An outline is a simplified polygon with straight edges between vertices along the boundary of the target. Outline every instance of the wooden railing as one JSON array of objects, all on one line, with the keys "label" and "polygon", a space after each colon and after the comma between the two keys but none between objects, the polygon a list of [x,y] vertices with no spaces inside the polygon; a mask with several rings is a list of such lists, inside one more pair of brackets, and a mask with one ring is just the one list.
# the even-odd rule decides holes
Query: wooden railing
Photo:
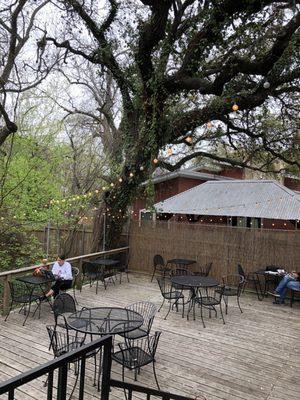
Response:
[{"label": "wooden railing", "polygon": [[[3,292],[2,299],[0,299],[0,305],[2,304],[2,312],[5,316],[7,314],[9,307],[10,292],[9,283],[13,279],[18,276],[27,274],[34,271],[38,267],[44,266],[45,265],[49,266],[53,265],[55,261],[53,261],[46,264],[40,264],[34,265],[27,267],[6,271],[0,273],[0,279],[3,283]],[[83,255],[69,258],[66,260],[72,263],[72,265],[76,264],[80,271],[77,282],[80,287],[81,281],[82,261],[85,259],[89,259],[97,257],[104,257],[128,251],[130,247],[123,247],[110,250],[93,253]]]}]

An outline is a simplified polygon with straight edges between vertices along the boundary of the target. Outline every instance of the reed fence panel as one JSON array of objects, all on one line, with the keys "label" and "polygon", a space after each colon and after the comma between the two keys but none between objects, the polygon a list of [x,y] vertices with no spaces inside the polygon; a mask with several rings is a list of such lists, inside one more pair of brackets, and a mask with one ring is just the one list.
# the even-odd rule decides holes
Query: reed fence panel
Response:
[{"label": "reed fence panel", "polygon": [[132,221],[130,228],[129,240],[130,254],[130,268],[134,270],[151,273],[153,266],[153,256],[160,253],[166,260],[174,258],[186,258],[196,260],[198,265],[202,266],[213,261],[212,275],[218,279],[227,274],[236,273],[237,263],[241,264],[247,272],[254,271],[269,265],[278,265],[287,270],[300,270],[298,258],[300,246],[300,231],[266,230],[211,225],[189,224],[177,222],[153,221]]}]

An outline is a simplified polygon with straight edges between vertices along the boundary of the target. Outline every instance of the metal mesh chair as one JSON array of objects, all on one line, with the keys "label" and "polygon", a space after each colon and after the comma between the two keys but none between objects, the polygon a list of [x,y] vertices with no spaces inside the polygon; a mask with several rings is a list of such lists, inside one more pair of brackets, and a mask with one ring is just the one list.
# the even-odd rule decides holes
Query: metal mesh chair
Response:
[{"label": "metal mesh chair", "polygon": [[115,271],[118,275],[119,273],[119,282],[121,285],[122,281],[122,274],[125,273],[127,278],[127,282],[131,282],[129,280],[129,266],[128,268],[129,262],[129,253],[127,252],[123,252],[116,256],[117,261],[118,260],[119,260],[119,264],[115,267]]},{"label": "metal mesh chair", "polygon": [[225,290],[225,286],[216,286],[218,287],[213,287],[199,288],[197,294],[192,300],[193,316],[194,321],[195,319],[195,309],[196,305],[200,305],[201,318],[204,328],[206,327],[204,322],[203,315],[203,308],[207,308],[209,311],[209,318],[211,315],[211,311],[215,311],[215,315],[217,318],[217,313],[216,306],[219,306],[222,319],[224,325],[225,323],[222,308],[222,298]]},{"label": "metal mesh chair", "polygon": [[[177,269],[173,269],[170,274],[172,275],[170,276],[188,276],[193,275],[193,272],[186,268],[175,268]],[[173,282],[173,288],[177,290],[189,290],[190,292],[190,287],[188,286],[181,285],[175,284]]]},{"label": "metal mesh chair", "polygon": [[8,313],[5,318],[5,322],[9,316],[14,304],[21,305],[19,313],[24,309],[25,320],[24,318],[23,326],[24,326],[28,317],[30,313],[32,303],[36,303],[37,306],[33,314],[34,316],[38,308],[39,310],[39,318],[40,316],[40,294],[34,292],[35,289],[33,285],[28,285],[21,283],[9,282],[11,302],[10,300],[10,307]]},{"label": "metal mesh chair", "polygon": [[155,255],[153,259],[153,273],[151,278],[151,282],[152,282],[156,272],[158,271],[163,277],[164,277],[169,274],[172,268],[167,266],[162,256],[160,255]]},{"label": "metal mesh chair", "polygon": [[134,303],[125,307],[127,309],[134,311],[143,316],[144,321],[141,327],[125,334],[120,335],[129,339],[136,339],[144,337],[149,335],[155,315],[157,311],[157,307],[151,302],[141,301]]},{"label": "metal mesh chair", "polygon": [[223,298],[225,305],[225,312],[227,315],[228,307],[228,298],[231,297],[236,297],[238,306],[241,313],[243,313],[242,309],[241,308],[239,299],[244,285],[244,277],[240,275],[236,274],[230,274],[232,275],[223,276],[222,278],[223,286],[224,284]]},{"label": "metal mesh chair", "polygon": [[76,298],[76,286],[78,277],[80,272],[78,268],[76,267],[72,267],[72,273],[73,279],[72,286],[73,294],[76,304],[78,304],[78,302]]},{"label": "metal mesh chair", "polygon": [[263,298],[262,290],[260,281],[258,275],[255,273],[249,272],[251,273],[246,274],[243,268],[240,264],[238,264],[237,269],[238,275],[240,275],[244,278],[243,291],[242,289],[243,293],[247,284],[252,282],[254,285],[257,296],[259,301],[261,301]]},{"label": "metal mesh chair", "polygon": [[172,284],[169,278],[157,278],[157,280],[161,293],[163,297],[163,301],[159,309],[158,310],[159,313],[166,299],[169,301],[169,308],[167,313],[164,319],[166,319],[170,313],[171,307],[176,306],[176,310],[178,311],[178,304],[181,299],[182,303],[182,317],[184,317],[184,295],[183,295],[181,290],[176,290]]},{"label": "metal mesh chair", "polygon": [[155,355],[157,348],[158,343],[161,332],[155,332],[154,335],[131,341],[126,339],[124,343],[119,344],[120,350],[112,354],[112,359],[118,363],[122,365],[122,379],[124,382],[124,369],[127,368],[130,370],[134,370],[134,379],[137,380],[137,375],[140,371],[141,368],[151,363],[152,363],[154,376],[158,389],[160,389],[158,382],[156,373],[155,368]]},{"label": "metal mesh chair", "polygon": [[198,270],[193,273],[196,275],[198,275],[207,277],[210,273],[213,263],[211,262],[206,265],[197,269]]},{"label": "metal mesh chair", "polygon": [[96,282],[96,295],[98,291],[99,267],[96,265],[88,261],[83,261],[82,266],[82,281],[83,283],[85,279],[88,279],[91,287],[94,282]]}]

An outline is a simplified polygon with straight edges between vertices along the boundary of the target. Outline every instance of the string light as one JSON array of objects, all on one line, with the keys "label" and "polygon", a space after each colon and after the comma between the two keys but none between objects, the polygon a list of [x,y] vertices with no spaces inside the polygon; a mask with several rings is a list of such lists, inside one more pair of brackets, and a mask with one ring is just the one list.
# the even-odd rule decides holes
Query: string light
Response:
[{"label": "string light", "polygon": [[158,163],[158,159],[154,158],[156,159],[153,159],[153,163],[156,164]]},{"label": "string light", "polygon": [[213,125],[211,121],[208,121],[207,124],[207,128],[210,129],[214,126]]},{"label": "string light", "polygon": [[233,112],[234,111],[236,111],[240,108],[239,107],[235,102],[232,107]]},{"label": "string light", "polygon": [[120,183],[124,180],[120,177],[118,180]]},{"label": "string light", "polygon": [[172,147],[171,149],[170,147],[167,151],[167,152],[170,157],[173,153]]},{"label": "string light", "polygon": [[189,136],[185,138],[185,141],[188,143],[192,143],[193,140],[191,136]]},{"label": "string light", "polygon": [[271,85],[270,84],[268,81],[265,81],[263,84],[264,89],[269,89]]},{"label": "string light", "polygon": [[142,167],[141,165],[139,169],[141,170],[139,171],[141,171],[145,170],[144,169],[143,165]]},{"label": "string light", "polygon": [[134,176],[133,172],[130,172],[129,175],[131,178]]}]

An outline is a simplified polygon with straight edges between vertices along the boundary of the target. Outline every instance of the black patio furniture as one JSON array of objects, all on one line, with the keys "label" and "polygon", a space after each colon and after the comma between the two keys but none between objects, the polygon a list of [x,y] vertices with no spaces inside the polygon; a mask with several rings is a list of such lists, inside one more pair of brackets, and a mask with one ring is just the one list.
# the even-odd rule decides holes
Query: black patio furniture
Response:
[{"label": "black patio furniture", "polygon": [[[107,335],[125,334],[141,327],[143,323],[143,317],[135,311],[123,308],[111,307],[100,307],[96,308],[84,308],[70,315],[66,319],[68,328],[83,333],[93,339],[93,335],[98,335],[102,336]],[[98,389],[100,388],[101,358],[100,354],[100,361],[98,377]]]},{"label": "black patio furniture", "polygon": [[23,282],[24,283],[18,284],[15,282],[9,282],[11,300],[10,301],[10,307],[8,313],[5,318],[5,321],[7,321],[14,304],[21,306],[19,313],[24,309],[25,320],[24,318],[23,326],[24,326],[28,317],[30,313],[32,303],[36,303],[36,308],[33,314],[34,315],[39,308],[39,318],[40,316],[40,293],[36,293],[33,285],[29,286]]},{"label": "black patio furniture", "polygon": [[125,273],[127,278],[127,282],[129,283],[129,252],[122,252],[114,256],[118,262],[119,263],[115,266],[115,270],[116,274],[119,274],[119,282],[121,285],[122,281],[122,274]]},{"label": "black patio furniture", "polygon": [[300,292],[299,290],[291,289],[290,290],[290,307],[293,307],[293,304],[295,301],[296,298],[298,302],[300,299]]},{"label": "black patio furniture", "polygon": [[177,313],[178,311],[178,304],[181,299],[182,303],[182,317],[184,317],[184,295],[182,294],[182,290],[176,290],[172,283],[171,278],[161,277],[161,278],[157,278],[157,280],[163,299],[161,306],[159,307],[158,311],[159,313],[166,299],[167,300],[169,301],[169,308],[167,313],[165,317],[163,318],[166,320],[170,312],[174,305],[175,305]]},{"label": "black patio furniture", "polygon": [[[89,280],[90,286],[90,288],[95,281],[96,283],[96,295],[98,291],[98,282],[99,270],[98,266],[94,264],[89,261],[83,261],[82,266],[82,283],[83,285],[84,280],[87,279]],[[82,289],[82,285],[81,285],[81,286]]]},{"label": "black patio furniture", "polygon": [[[136,312],[125,308],[111,307],[99,307],[97,308],[84,308],[75,312],[67,317],[67,323],[70,328],[86,334],[97,335],[107,335],[124,334],[139,328],[142,326],[144,321],[142,316]],[[84,324],[79,324],[84,326],[78,326],[78,320],[79,321],[84,321]]]},{"label": "black patio furniture", "polygon": [[[171,277],[176,276],[180,276],[193,275],[193,272],[186,268],[176,268],[171,271]],[[190,287],[188,286],[180,285],[176,285],[178,284],[173,283],[173,287],[177,290],[190,290]]]},{"label": "black patio furniture", "polygon": [[132,331],[120,335],[131,340],[141,338],[150,334],[150,332],[156,312],[157,312],[157,307],[153,303],[144,301],[140,301],[126,306],[125,308],[136,312],[143,317],[143,324],[138,328]]},{"label": "black patio furniture", "polygon": [[171,259],[167,261],[167,265],[174,265],[176,269],[177,268],[186,268],[196,263],[196,261],[195,260],[185,259],[178,258],[176,259]]},{"label": "black patio furniture", "polygon": [[169,274],[172,268],[170,266],[169,268],[167,263],[166,265],[164,259],[160,254],[159,256],[158,254],[154,256],[153,261],[153,273],[151,278],[151,282],[152,282],[156,272],[158,272],[160,273],[162,277],[164,277]]},{"label": "black patio furniture", "polygon": [[202,267],[198,267],[196,271],[194,271],[194,275],[207,276],[209,276],[213,263],[211,262],[206,265]]},{"label": "black patio furniture", "polygon": [[205,277],[197,275],[186,275],[184,276],[175,276],[171,277],[172,286],[173,285],[183,286],[191,288],[190,289],[190,296],[187,302],[188,304],[189,302],[189,308],[187,314],[187,318],[189,318],[189,314],[192,308],[193,310],[195,306],[194,300],[197,296],[198,289],[201,288],[209,288],[218,286],[218,283],[214,278],[210,277]]},{"label": "black patio furniture", "polygon": [[158,389],[160,389],[155,369],[155,356],[157,348],[158,343],[161,333],[157,331],[154,335],[152,335],[142,338],[134,340],[130,340],[126,339],[124,343],[119,344],[120,350],[113,353],[111,358],[118,363],[122,365],[122,379],[124,382],[124,369],[134,370],[134,376],[135,382],[137,379],[137,375],[140,371],[141,368],[151,363],[152,363],[153,371],[155,379]]},{"label": "black patio furniture", "polygon": [[259,277],[259,271],[246,273],[243,268],[239,263],[237,267],[237,273],[242,276],[243,276],[244,280],[243,293],[248,283],[253,283],[255,288],[256,293],[259,301],[263,300],[263,293],[260,280]]},{"label": "black patio furniture", "polygon": [[98,267],[98,277],[97,279],[101,281],[104,285],[105,290],[107,288],[105,279],[109,279],[111,280],[113,284],[115,284],[114,277],[116,276],[119,263],[119,260],[113,259],[96,259],[89,262]]},{"label": "black patio furniture", "polygon": [[225,305],[225,312],[227,315],[228,309],[228,303],[229,297],[236,297],[238,306],[241,313],[243,313],[242,309],[241,308],[239,299],[243,288],[244,282],[244,277],[240,275],[236,274],[230,274],[232,275],[227,275],[222,277],[222,282],[225,287],[224,288],[223,294],[223,298]]},{"label": "black patio furniture", "polygon": [[[86,344],[86,335],[79,335],[77,331],[75,335],[70,334],[67,324],[65,326],[61,325],[50,326],[46,326],[50,341],[49,349],[53,349],[54,359],[69,352],[79,348],[84,344]],[[94,376],[93,378],[94,382],[94,386],[96,386],[97,364],[97,352],[95,349],[86,355],[86,358],[94,358]],[[79,372],[79,367],[80,359],[75,360],[75,374],[77,377],[74,384],[73,389],[69,397],[70,400],[71,398],[76,386]],[[46,386],[47,382],[46,380],[45,384]]]},{"label": "black patio furniture", "polygon": [[200,314],[202,322],[204,328],[206,327],[203,316],[203,308],[209,309],[209,318],[211,315],[211,311],[215,311],[215,315],[217,318],[217,313],[216,306],[219,306],[222,319],[224,325],[225,323],[222,308],[222,299],[224,292],[226,286],[222,286],[210,287],[199,287],[196,296],[192,299],[193,309],[193,318],[195,321],[195,311],[196,305],[200,305]]},{"label": "black patio furniture", "polygon": [[77,280],[79,276],[80,271],[79,268],[75,267],[72,266],[72,274],[73,278],[72,287],[74,299],[77,305],[78,303],[76,296],[76,290]]}]

